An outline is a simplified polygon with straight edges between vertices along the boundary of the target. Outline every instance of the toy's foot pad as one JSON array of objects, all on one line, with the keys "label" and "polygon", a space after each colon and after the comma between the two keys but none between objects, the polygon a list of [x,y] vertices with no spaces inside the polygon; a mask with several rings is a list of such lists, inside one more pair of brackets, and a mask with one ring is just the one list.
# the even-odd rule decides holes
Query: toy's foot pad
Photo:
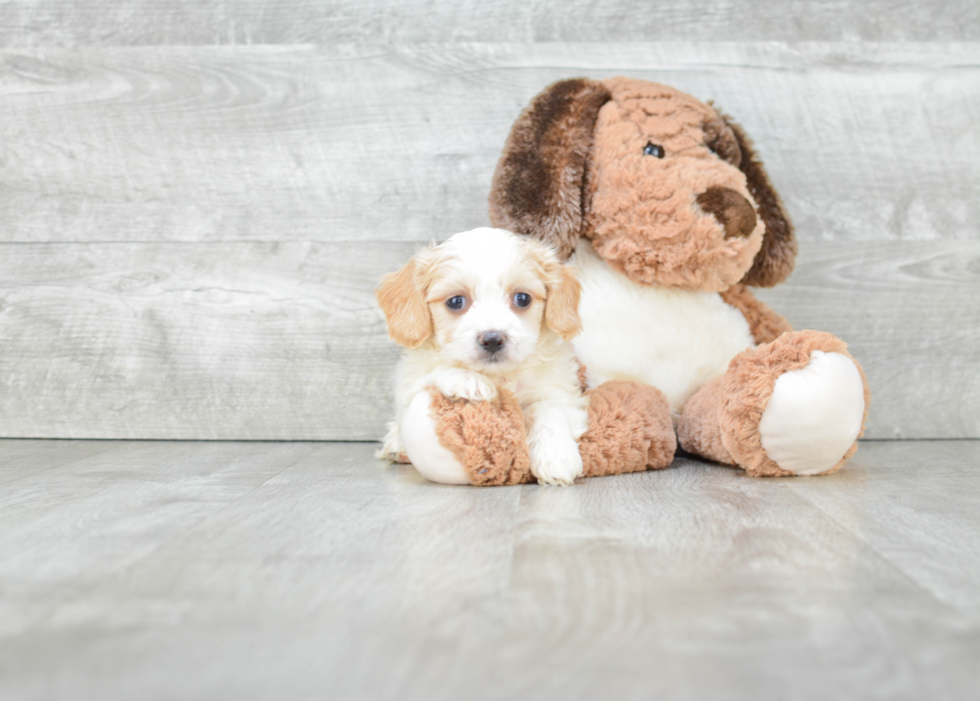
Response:
[{"label": "toy's foot pad", "polygon": [[430,481],[445,484],[472,484],[470,477],[460,460],[451,450],[441,444],[436,431],[437,416],[433,412],[433,401],[437,395],[424,391],[416,394],[405,413],[401,425],[401,441],[409,459],[421,475]]},{"label": "toy's foot pad", "polygon": [[753,476],[813,475],[836,471],[856,451],[870,401],[870,391],[860,367],[847,352],[845,343],[831,334],[807,330],[785,333],[774,341],[741,354],[732,361],[722,381],[722,400],[719,415],[722,441],[736,463]]},{"label": "toy's foot pad", "polygon": [[806,367],[784,373],[778,377],[759,424],[762,445],[768,455],[781,469],[796,475],[813,475],[829,471],[842,460],[857,438],[861,430],[865,405],[862,378],[854,362],[841,353],[814,350]]}]

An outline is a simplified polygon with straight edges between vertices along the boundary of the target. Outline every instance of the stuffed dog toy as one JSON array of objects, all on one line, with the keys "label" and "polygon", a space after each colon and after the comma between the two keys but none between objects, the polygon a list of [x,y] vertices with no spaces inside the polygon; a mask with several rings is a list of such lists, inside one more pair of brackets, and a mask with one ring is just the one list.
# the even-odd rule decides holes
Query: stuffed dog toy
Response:
[{"label": "stuffed dog toy", "polygon": [[580,275],[582,333],[572,342],[590,388],[616,379],[656,387],[666,396],[671,420],[684,450],[717,462],[737,466],[754,476],[813,475],[835,472],[855,451],[866,420],[870,394],[864,373],[841,340],[826,332],[792,331],[790,323],[753,297],[748,287],[772,287],[791,273],[797,249],[791,222],[743,130],[712,106],[665,85],[616,77],[609,80],[570,79],[553,84],[536,97],[514,123],[493,179],[489,210],[492,225],[549,242]]}]

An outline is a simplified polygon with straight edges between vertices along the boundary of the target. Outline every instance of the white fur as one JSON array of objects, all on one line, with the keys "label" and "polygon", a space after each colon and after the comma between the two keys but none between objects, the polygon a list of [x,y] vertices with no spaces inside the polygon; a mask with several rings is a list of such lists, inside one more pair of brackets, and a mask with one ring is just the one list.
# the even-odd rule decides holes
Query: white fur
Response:
[{"label": "white fur", "polygon": [[853,361],[843,354],[814,350],[808,365],[800,369],[787,372],[777,378],[773,391],[759,424],[761,440],[766,453],[781,468],[798,475],[812,475],[827,471],[837,464],[857,438],[861,428],[865,405],[862,379]]},{"label": "white fur", "polygon": [[[493,372],[503,372],[516,367],[535,350],[540,329],[528,327],[510,306],[509,292],[502,283],[507,271],[520,263],[524,255],[515,235],[501,229],[481,228],[454,235],[438,247],[454,258],[454,272],[460,272],[469,285],[473,298],[467,311],[461,316],[449,342],[435,344],[438,355],[447,365],[456,364],[483,371],[489,369],[482,361],[482,352],[475,340],[480,333],[490,330],[505,332],[508,339],[503,358],[496,363]],[[440,283],[436,281],[432,288],[437,291]]]},{"label": "white fur", "polygon": [[[521,264],[527,254],[515,235],[503,230],[483,228],[455,235],[438,247],[452,256],[451,274],[463,277],[473,298],[467,310],[452,327],[439,328],[415,350],[406,350],[396,370],[396,415],[379,456],[394,460],[404,453],[424,476],[432,481],[461,484],[459,472],[435,446],[448,453],[438,442],[430,415],[430,402],[419,399],[433,386],[446,396],[484,402],[496,396],[498,387],[506,387],[513,392],[522,407],[527,425],[532,474],[546,484],[571,484],[583,471],[577,442],[588,426],[587,403],[578,382],[578,365],[572,346],[543,323],[530,324],[509,305],[513,293],[504,284],[512,267]],[[507,337],[502,358],[488,363],[476,339],[487,330],[502,331]],[[438,340],[451,332],[443,344]],[[438,291],[440,280],[431,286]]]},{"label": "white fur", "polygon": [[578,358],[586,367],[591,388],[612,379],[635,381],[657,387],[666,395],[676,419],[688,398],[706,382],[725,373],[732,358],[742,351],[755,345],[748,323],[740,312],[723,301],[718,293],[668,289],[636,283],[599,258],[587,241],[582,239],[569,263],[580,270],[582,297],[579,309],[584,332],[573,341]]},{"label": "white fur", "polygon": [[560,485],[570,484],[583,473],[583,465],[577,442],[587,428],[588,414],[579,406],[563,400],[545,400],[531,404],[524,409],[525,418],[529,422],[528,441],[532,471],[541,483]]},{"label": "white fur", "polygon": [[458,398],[473,401],[486,401],[497,397],[497,388],[491,379],[477,372],[451,367],[437,369],[420,379],[415,385],[419,391],[432,385],[448,398]]}]

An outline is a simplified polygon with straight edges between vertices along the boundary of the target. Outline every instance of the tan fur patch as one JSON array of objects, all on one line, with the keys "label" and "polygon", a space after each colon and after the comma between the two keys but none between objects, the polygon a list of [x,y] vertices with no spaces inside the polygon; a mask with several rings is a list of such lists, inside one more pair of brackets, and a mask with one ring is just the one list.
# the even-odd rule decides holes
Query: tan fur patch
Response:
[{"label": "tan fur patch", "polygon": [[397,272],[386,274],[376,290],[376,297],[380,306],[386,317],[389,336],[398,344],[414,350],[432,334],[433,325],[429,309],[425,298],[425,284],[420,278],[422,273],[417,259],[413,258]]},{"label": "tan fur patch", "polygon": [[569,266],[559,264],[555,265],[548,288],[548,294],[545,311],[545,321],[550,328],[561,336],[565,341],[569,341],[580,333],[582,326],[578,311],[579,302],[581,294],[581,286],[575,270]]}]

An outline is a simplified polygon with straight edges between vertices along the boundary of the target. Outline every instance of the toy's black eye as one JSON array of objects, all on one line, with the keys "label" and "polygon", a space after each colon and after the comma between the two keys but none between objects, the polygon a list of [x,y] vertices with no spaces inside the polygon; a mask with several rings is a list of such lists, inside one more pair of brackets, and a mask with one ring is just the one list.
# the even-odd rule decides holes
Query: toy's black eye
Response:
[{"label": "toy's black eye", "polygon": [[531,303],[532,299],[530,295],[526,293],[522,292],[517,292],[514,297],[514,301],[515,305],[519,307],[524,308],[528,307]]},{"label": "toy's black eye", "polygon": [[458,295],[450,298],[446,301],[446,305],[449,309],[454,310],[459,310],[463,308],[465,304],[466,300],[463,296]]},{"label": "toy's black eye", "polygon": [[665,157],[665,152],[662,146],[648,142],[643,150],[644,155],[651,155],[661,159]]}]

